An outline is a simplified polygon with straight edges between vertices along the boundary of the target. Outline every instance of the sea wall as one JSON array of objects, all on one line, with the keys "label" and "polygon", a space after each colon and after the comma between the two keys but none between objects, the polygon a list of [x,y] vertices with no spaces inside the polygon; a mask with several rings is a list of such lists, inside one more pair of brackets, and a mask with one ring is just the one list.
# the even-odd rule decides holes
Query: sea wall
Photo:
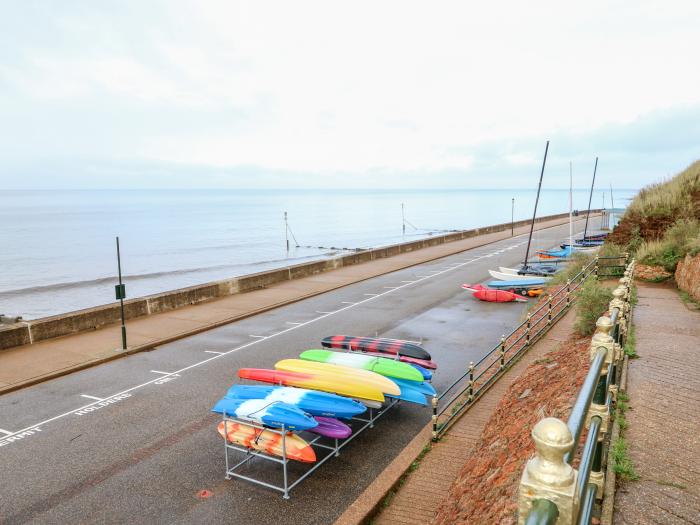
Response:
[{"label": "sea wall", "polygon": [[[235,294],[248,292],[268,287],[281,282],[305,277],[336,269],[434,246],[487,234],[509,230],[512,225],[507,223],[433,236],[414,241],[386,246],[335,257],[326,260],[304,263],[287,267],[189,287],[128,300],[124,302],[126,319],[133,319],[200,303]],[[97,329],[120,321],[120,311],[119,302],[9,325],[0,325],[0,350],[37,342],[53,338]],[[537,223],[568,217],[567,213],[538,218]],[[514,222],[515,227],[528,225],[530,220]],[[596,213],[601,210],[591,210]]]},{"label": "sea wall", "polygon": [[684,260],[680,261],[677,266],[675,274],[675,279],[677,284],[680,289],[686,292],[696,301],[700,302],[700,254],[695,256],[687,255]]}]

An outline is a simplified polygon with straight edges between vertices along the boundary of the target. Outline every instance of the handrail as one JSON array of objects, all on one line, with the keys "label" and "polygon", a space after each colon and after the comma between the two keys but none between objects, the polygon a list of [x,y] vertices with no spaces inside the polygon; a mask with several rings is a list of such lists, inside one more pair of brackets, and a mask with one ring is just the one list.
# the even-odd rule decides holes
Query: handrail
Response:
[{"label": "handrail", "polygon": [[565,455],[564,459],[567,463],[571,463],[576,451],[581,433],[585,425],[585,419],[592,401],[605,360],[607,349],[604,347],[600,347],[596,350],[596,354],[573,407],[568,420],[567,425],[573,437],[574,441],[573,447],[570,452]]},{"label": "handrail", "polygon": [[538,499],[533,501],[531,509],[524,523],[526,525],[554,525],[559,517],[559,511],[557,505],[551,501],[546,499]]},{"label": "handrail", "polygon": [[[566,424],[555,418],[547,418],[539,422],[532,431],[537,453],[528,463],[523,472],[519,493],[520,523],[546,523],[535,508],[550,500],[556,503],[559,516],[557,525],[590,524],[596,496],[602,494],[605,478],[606,443],[610,435],[610,420],[618,390],[617,373],[624,354],[620,351],[629,330],[630,316],[630,299],[635,260],[628,263],[607,310],[609,314],[598,319],[590,347],[590,366]],[[578,472],[571,467],[586,422],[588,427],[585,443],[581,452]]]}]

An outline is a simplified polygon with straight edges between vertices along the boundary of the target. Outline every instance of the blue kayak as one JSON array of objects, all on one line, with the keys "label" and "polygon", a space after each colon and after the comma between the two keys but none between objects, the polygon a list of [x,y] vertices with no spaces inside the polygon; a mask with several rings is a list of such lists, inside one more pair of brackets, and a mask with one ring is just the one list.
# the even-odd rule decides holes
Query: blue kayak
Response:
[{"label": "blue kayak", "polygon": [[416,369],[423,375],[423,380],[428,381],[432,380],[433,375],[431,371],[419,365],[412,363],[408,363]]},{"label": "blue kayak", "polygon": [[269,401],[262,399],[237,399],[224,397],[213,407],[212,411],[218,413],[258,423],[269,427],[282,428],[295,431],[301,431],[311,429],[318,426],[318,422],[310,415],[305,413],[298,407],[277,401]]},{"label": "blue kayak", "polygon": [[535,288],[542,287],[545,283],[545,279],[526,279],[528,280],[494,281],[486,282],[486,286],[496,289],[513,288]]},{"label": "blue kayak", "polygon": [[291,387],[246,385],[234,385],[229,389],[226,397],[237,399],[263,399],[269,402],[278,401],[295,406],[311,415],[338,418],[349,419],[366,411],[365,405],[346,397],[324,392]]},{"label": "blue kayak", "polygon": [[391,378],[399,387],[401,392],[400,395],[387,395],[387,397],[392,397],[424,406],[428,406],[428,402],[426,396],[431,397],[437,394],[433,386],[428,383],[397,379]]}]

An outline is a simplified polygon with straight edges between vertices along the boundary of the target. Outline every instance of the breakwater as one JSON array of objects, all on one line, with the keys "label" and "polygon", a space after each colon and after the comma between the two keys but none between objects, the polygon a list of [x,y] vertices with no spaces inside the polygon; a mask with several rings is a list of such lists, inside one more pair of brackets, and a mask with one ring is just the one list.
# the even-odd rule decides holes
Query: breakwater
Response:
[{"label": "breakwater", "polygon": [[[126,320],[133,319],[194,305],[228,296],[262,289],[279,283],[413,251],[483,235],[510,230],[511,226],[511,222],[434,236],[413,241],[380,247],[318,261],[304,263],[277,269],[202,284],[128,300],[124,304]],[[49,339],[97,329],[120,321],[119,302],[9,325],[0,328],[0,350],[35,343]],[[569,217],[567,213],[537,218],[537,223]],[[516,228],[530,224],[529,219],[512,223]],[[591,210],[593,214],[601,210]]]}]

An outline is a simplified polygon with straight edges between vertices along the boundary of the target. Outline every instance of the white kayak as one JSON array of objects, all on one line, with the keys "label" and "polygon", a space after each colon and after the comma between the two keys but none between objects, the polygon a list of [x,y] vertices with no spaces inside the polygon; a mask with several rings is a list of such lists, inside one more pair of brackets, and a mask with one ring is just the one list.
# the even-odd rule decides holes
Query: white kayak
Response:
[{"label": "white kayak", "polygon": [[545,281],[550,279],[550,277],[543,276],[527,275],[521,275],[517,274],[517,272],[513,274],[494,271],[495,270],[489,270],[489,274],[494,278],[501,281],[509,281],[513,280],[516,276],[518,281],[541,281],[544,279]]}]

